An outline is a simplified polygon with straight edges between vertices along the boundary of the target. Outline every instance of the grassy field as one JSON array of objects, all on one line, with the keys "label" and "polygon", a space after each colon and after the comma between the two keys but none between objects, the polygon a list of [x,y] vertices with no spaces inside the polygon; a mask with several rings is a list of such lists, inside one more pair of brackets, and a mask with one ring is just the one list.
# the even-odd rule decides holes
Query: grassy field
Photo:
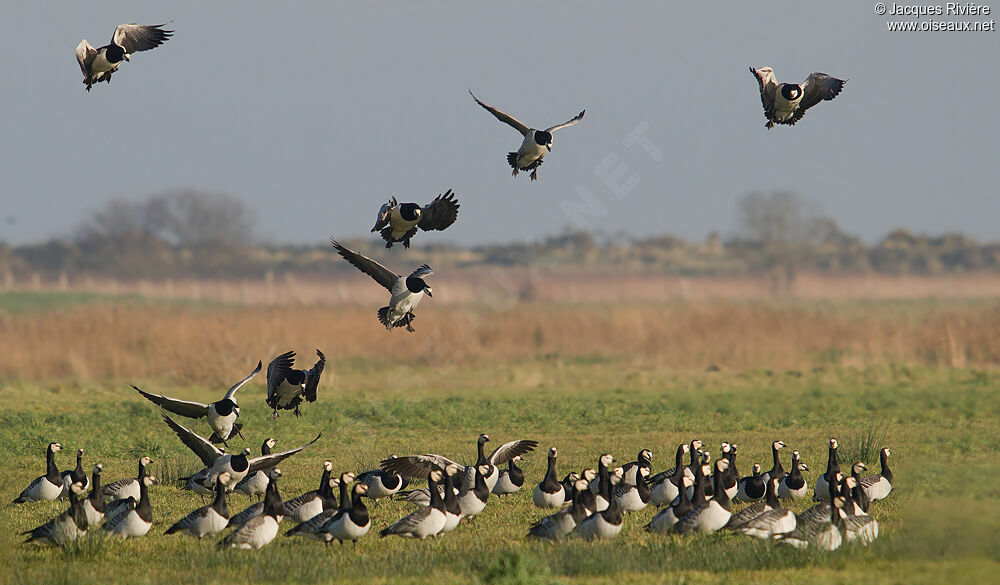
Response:
[{"label": "grassy field", "polygon": [[[895,583],[990,582],[1000,569],[1000,373],[996,368],[998,310],[993,302],[952,302],[642,305],[618,307],[529,304],[504,310],[465,306],[448,318],[441,309],[421,310],[414,336],[379,332],[367,308],[267,308],[127,304],[116,308],[90,298],[84,304],[20,301],[32,310],[0,310],[0,443],[6,452],[0,492],[9,501],[45,467],[42,452],[49,441],[61,441],[60,468],[70,468],[76,447],[86,448],[85,463],[103,462],[107,481],[135,474],[135,459],[147,453],[161,482],[150,491],[156,523],[148,536],[135,541],[89,540],[65,551],[20,544],[19,534],[56,514],[63,505],[47,502],[0,509],[0,582],[27,583],[325,582],[404,583],[733,583]],[[379,539],[374,533],[409,510],[395,501],[373,508],[373,532],[354,549],[281,537],[260,552],[217,551],[213,542],[161,534],[175,520],[201,504],[197,495],[181,491],[173,480],[200,465],[159,419],[156,409],[129,389],[125,380],[182,398],[206,401],[288,344],[307,355],[311,347],[322,347],[332,360],[317,403],[306,405],[303,417],[269,420],[261,377],[239,392],[245,433],[253,450],[269,435],[285,449],[324,433],[319,443],[283,464],[282,494],[290,496],[315,487],[323,459],[331,459],[337,471],[364,471],[389,454],[434,452],[471,462],[478,433],[487,432],[496,443],[522,437],[541,441],[539,452],[526,457],[527,482],[537,482],[544,472],[544,447],[560,448],[560,473],[593,465],[602,451],[625,463],[644,447],[654,451],[654,471],[670,466],[676,443],[698,437],[716,453],[721,440],[739,443],[741,472],[757,462],[769,468],[769,443],[781,438],[810,465],[809,484],[825,467],[827,437],[840,438],[843,462],[878,450],[865,436],[873,433],[892,449],[897,490],[874,509],[882,534],[873,547],[847,547],[831,554],[797,551],[724,534],[679,538],[643,532],[652,509],[628,517],[621,537],[611,542],[538,543],[525,537],[529,524],[545,514],[530,504],[530,488],[490,505],[476,521],[432,542]],[[240,510],[246,498],[234,496],[233,507]]]}]

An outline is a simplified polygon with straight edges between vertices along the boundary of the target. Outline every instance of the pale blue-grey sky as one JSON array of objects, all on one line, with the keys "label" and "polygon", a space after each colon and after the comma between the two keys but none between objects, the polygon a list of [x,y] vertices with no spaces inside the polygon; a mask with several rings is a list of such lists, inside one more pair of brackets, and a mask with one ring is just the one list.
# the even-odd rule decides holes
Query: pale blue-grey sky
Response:
[{"label": "pale blue-grey sky", "polygon": [[[818,3],[618,2],[165,2],[6,2],[0,20],[3,121],[0,241],[23,243],[68,233],[86,214],[112,195],[138,198],[172,188],[193,187],[237,195],[258,212],[258,235],[276,242],[319,243],[368,233],[379,205],[391,195],[421,203],[451,187],[463,203],[458,222],[446,232],[421,237],[414,245],[436,241],[479,243],[538,238],[575,222],[636,235],[668,233],[698,240],[715,228],[729,234],[736,223],[735,201],[750,190],[792,189],[813,200],[846,230],[872,240],[899,226],[930,234],[958,230],[985,240],[1000,240],[997,166],[1000,32],[889,32],[871,2]],[[774,67],[779,80],[801,81],[814,70],[849,79],[842,95],[811,110],[798,125],[767,131],[750,65]],[[104,45],[119,22],[158,23],[171,21],[177,34],[161,48],[136,55],[107,83],[85,92],[73,52],[81,38]],[[522,138],[474,104],[467,91],[533,125],[546,127],[588,110],[583,122],[559,132],[535,183],[512,177],[504,157]],[[639,128],[656,151],[625,139]],[[566,212],[585,198],[591,198],[582,215]],[[601,174],[625,186],[611,191]]]}]

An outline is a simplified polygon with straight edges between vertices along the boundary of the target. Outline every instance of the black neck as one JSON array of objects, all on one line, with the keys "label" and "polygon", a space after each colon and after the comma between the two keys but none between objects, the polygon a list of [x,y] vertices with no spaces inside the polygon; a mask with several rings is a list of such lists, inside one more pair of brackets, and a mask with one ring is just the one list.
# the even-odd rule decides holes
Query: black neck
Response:
[{"label": "black neck", "polygon": [[723,476],[726,470],[720,471],[716,469],[713,475],[713,499],[725,509],[731,509],[731,501],[723,485]]},{"label": "black neck", "polygon": [[367,508],[359,492],[355,491],[351,498],[351,505],[349,515],[350,518],[353,523],[358,526],[365,526],[369,521],[369,516]]},{"label": "black neck", "polygon": [[51,448],[47,448],[46,454],[47,468],[46,477],[53,483],[61,483],[61,475],[57,467],[54,459],[55,453]]},{"label": "black neck", "polygon": [[890,481],[890,484],[892,481],[892,472],[888,464],[888,458],[884,450],[880,452],[881,475]]},{"label": "black neck", "polygon": [[222,517],[229,517],[229,512],[225,496],[226,490],[226,486],[222,482],[217,481],[215,493],[215,497],[213,501],[212,506]]},{"label": "black neck", "polygon": [[283,515],[284,511],[284,505],[277,488],[277,483],[275,479],[270,479],[264,496],[263,514],[276,518]]},{"label": "black neck", "polygon": [[484,452],[484,442],[480,441],[477,441],[477,450],[478,456],[476,466],[483,465],[487,464],[488,462]]},{"label": "black neck", "polygon": [[551,455],[548,457],[547,468],[546,473],[543,480],[547,485],[551,485],[552,483],[557,482],[556,465],[556,457]]},{"label": "black neck", "polygon": [[779,503],[773,488],[774,483],[770,478],[766,483],[765,498],[765,503],[773,509],[779,508]]},{"label": "black neck", "polygon": [[443,501],[441,495],[437,489],[439,484],[429,476],[428,479],[428,484],[430,500],[429,506],[444,511]]},{"label": "black neck", "polygon": [[348,509],[352,507],[352,499],[348,497],[348,493],[347,482],[342,479],[339,486],[340,504],[340,509]]},{"label": "black neck", "polygon": [[152,522],[152,509],[148,494],[148,487],[145,481],[140,480],[140,498],[136,507],[136,511],[141,519],[147,522]]},{"label": "black neck", "polygon": [[102,493],[101,482],[101,473],[96,471],[92,473],[91,491],[88,497],[93,508],[97,511],[103,513],[105,510],[105,499]]},{"label": "black neck", "polygon": [[831,445],[829,449],[828,462],[827,469],[824,476],[828,482],[839,470],[839,465],[837,452],[837,448]]},{"label": "black neck", "polygon": [[456,515],[462,514],[454,489],[454,480],[453,476],[445,474],[444,483],[444,509],[449,512]]}]

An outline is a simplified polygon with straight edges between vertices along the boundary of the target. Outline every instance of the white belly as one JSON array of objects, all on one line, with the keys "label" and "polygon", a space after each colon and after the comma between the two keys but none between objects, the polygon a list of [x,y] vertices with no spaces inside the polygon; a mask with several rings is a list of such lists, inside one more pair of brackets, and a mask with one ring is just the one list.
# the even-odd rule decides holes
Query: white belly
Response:
[{"label": "white belly", "polygon": [[252,476],[248,476],[233,490],[250,496],[261,495],[265,492],[268,481],[267,475],[262,471],[257,471]]},{"label": "white belly", "polygon": [[370,521],[362,526],[358,526],[349,520],[349,513],[344,513],[328,530],[329,534],[334,538],[341,541],[356,541],[368,533],[371,525]]},{"label": "white belly", "polygon": [[477,497],[474,493],[470,491],[465,494],[464,496],[459,498],[458,502],[464,516],[472,517],[482,512],[485,508],[486,504]]},{"label": "white belly", "polygon": [[105,517],[104,513],[98,512],[89,500],[83,500],[82,505],[87,519],[88,527],[98,527]]},{"label": "white belly", "polygon": [[436,508],[433,508],[425,520],[416,526],[412,534],[409,533],[404,535],[410,537],[421,539],[421,540],[429,536],[434,536],[441,532],[445,524],[446,520],[445,514]]},{"label": "white belly", "polygon": [[443,528],[441,532],[444,533],[449,532],[457,527],[463,515],[459,515],[448,513],[446,513],[446,520]]},{"label": "white belly", "polygon": [[869,499],[873,501],[883,499],[887,497],[891,491],[892,487],[889,481],[882,477],[880,477],[878,481],[871,485],[863,488]]},{"label": "white belly", "polygon": [[797,489],[789,488],[784,479],[779,483],[777,497],[784,499],[797,499],[805,497],[808,491],[808,484],[804,482],[802,487]]},{"label": "white belly", "polygon": [[116,70],[120,63],[110,63],[106,57],[106,50],[101,49],[97,54],[91,64],[91,71],[95,76],[104,72]]},{"label": "white belly", "polygon": [[666,533],[670,531],[673,525],[677,523],[678,519],[675,515],[672,506],[671,508],[667,508],[656,515],[650,522],[650,527],[653,531],[661,533]]},{"label": "white belly", "polygon": [[217,533],[225,529],[228,524],[228,518],[224,518],[214,509],[210,509],[205,517],[200,518],[190,530],[191,533],[199,538]]},{"label": "white belly", "polygon": [[774,118],[777,120],[785,120],[792,117],[792,115],[796,110],[801,100],[801,96],[797,99],[790,101],[784,99],[781,95],[780,88],[776,91],[774,103]]},{"label": "white belly", "polygon": [[714,500],[709,502],[708,506],[702,510],[697,519],[697,529],[703,532],[714,532],[724,527],[731,517],[731,512],[725,509]]},{"label": "white belly", "polygon": [[533,133],[529,133],[525,138],[518,150],[517,155],[517,163],[519,168],[527,166],[543,158],[548,151],[545,147],[537,144],[533,137]]},{"label": "white belly", "polygon": [[619,534],[622,528],[621,524],[615,525],[607,522],[601,514],[596,514],[589,517],[582,522],[578,530],[580,536],[588,540],[613,538]]},{"label": "white belly", "polygon": [[60,497],[63,491],[63,486],[51,483],[44,475],[34,486],[29,492],[29,497],[34,501],[53,501]]},{"label": "white belly", "polygon": [[143,536],[150,530],[152,524],[142,519],[135,510],[130,510],[126,516],[115,523],[111,530],[113,533],[124,538],[135,538]]},{"label": "white belly", "polygon": [[536,507],[543,508],[558,508],[563,505],[565,498],[565,493],[564,489],[560,484],[560,489],[556,492],[552,494],[547,493],[542,490],[541,486],[536,486],[536,487],[533,493],[533,502]]},{"label": "white belly", "polygon": [[305,503],[304,503],[288,514],[290,518],[300,523],[308,521],[323,511],[323,503],[321,497],[316,497]]},{"label": "white belly", "polygon": [[275,518],[268,516],[264,516],[262,522],[253,530],[248,542],[236,545],[235,548],[258,550],[272,541],[278,533],[279,525]]},{"label": "white belly", "polygon": [[619,506],[621,507],[622,511],[631,512],[642,510],[646,506],[646,502],[643,502],[639,493],[638,490],[633,488],[624,493],[618,500]]},{"label": "white belly", "polygon": [[652,487],[650,497],[650,503],[659,507],[669,504],[679,495],[679,491],[676,485],[668,479]]}]

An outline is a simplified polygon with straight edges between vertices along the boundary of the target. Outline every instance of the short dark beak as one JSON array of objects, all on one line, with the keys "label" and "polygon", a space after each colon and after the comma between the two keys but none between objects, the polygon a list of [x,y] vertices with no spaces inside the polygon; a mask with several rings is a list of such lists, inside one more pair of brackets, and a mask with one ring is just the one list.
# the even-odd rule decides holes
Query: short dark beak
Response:
[{"label": "short dark beak", "polygon": [[551,145],[549,144],[547,144],[546,147],[549,152],[551,152]]},{"label": "short dark beak", "polygon": [[433,297],[432,292],[430,288],[426,288],[424,292],[426,293],[428,297]]},{"label": "short dark beak", "polygon": [[125,60],[130,62],[130,58],[128,54],[124,54],[124,58]]}]

